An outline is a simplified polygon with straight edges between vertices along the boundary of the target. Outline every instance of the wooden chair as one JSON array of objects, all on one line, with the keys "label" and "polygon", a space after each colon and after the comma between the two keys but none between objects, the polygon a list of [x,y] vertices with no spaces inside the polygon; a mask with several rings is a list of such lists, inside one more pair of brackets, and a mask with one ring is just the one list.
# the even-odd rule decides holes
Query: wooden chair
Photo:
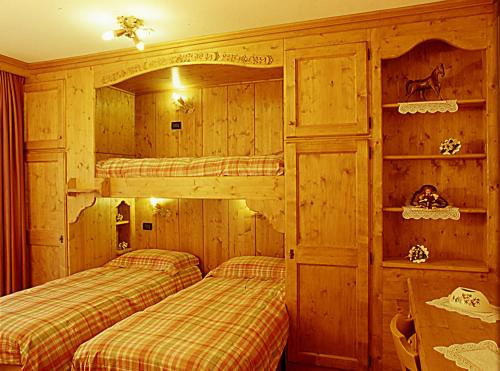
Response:
[{"label": "wooden chair", "polygon": [[390,325],[390,328],[397,353],[403,371],[420,371],[420,364],[416,344],[416,339],[413,319],[406,317],[399,313],[392,318]]}]

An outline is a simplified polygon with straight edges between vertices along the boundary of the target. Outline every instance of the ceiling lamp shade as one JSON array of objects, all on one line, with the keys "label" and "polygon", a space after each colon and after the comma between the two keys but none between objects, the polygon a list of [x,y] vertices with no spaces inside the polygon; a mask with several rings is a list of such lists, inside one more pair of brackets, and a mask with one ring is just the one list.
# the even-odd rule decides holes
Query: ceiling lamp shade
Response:
[{"label": "ceiling lamp shade", "polygon": [[144,50],[144,43],[138,35],[137,33],[144,34],[144,31],[153,31],[150,29],[143,29],[144,21],[134,16],[118,16],[117,21],[121,28],[114,30],[107,31],[101,35],[104,40],[111,40],[123,36],[130,38],[134,43],[135,47],[139,50]]}]

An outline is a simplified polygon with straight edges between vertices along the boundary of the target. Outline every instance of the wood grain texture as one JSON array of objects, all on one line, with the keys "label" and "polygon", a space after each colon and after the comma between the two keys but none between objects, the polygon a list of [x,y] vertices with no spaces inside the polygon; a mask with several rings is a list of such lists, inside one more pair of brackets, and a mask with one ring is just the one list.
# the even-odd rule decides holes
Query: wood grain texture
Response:
[{"label": "wood grain texture", "polygon": [[25,121],[24,130],[24,138],[26,149],[59,148],[64,148],[65,144],[65,119],[66,115],[65,101],[66,97],[64,80],[49,81],[36,83],[29,83],[24,85],[24,117]]},{"label": "wood grain texture", "polygon": [[286,136],[310,136],[342,134],[362,134],[368,132],[367,108],[367,55],[365,43],[354,43],[350,44],[286,51],[286,84],[287,100],[285,124]]},{"label": "wood grain texture", "polygon": [[135,126],[135,96],[117,89],[106,87],[108,88],[96,89],[96,103],[95,110],[96,114],[95,121],[95,152],[113,155],[117,157],[124,155],[133,156],[135,153],[135,140],[134,136]]}]

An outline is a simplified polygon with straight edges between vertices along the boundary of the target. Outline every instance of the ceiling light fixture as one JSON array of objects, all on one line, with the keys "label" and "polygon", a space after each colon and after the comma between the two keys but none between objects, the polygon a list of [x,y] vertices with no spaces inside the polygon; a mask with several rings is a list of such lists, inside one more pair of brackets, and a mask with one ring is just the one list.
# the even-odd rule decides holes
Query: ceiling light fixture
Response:
[{"label": "ceiling light fixture", "polygon": [[141,39],[138,34],[143,35],[145,34],[145,31],[149,32],[153,30],[144,28],[143,29],[144,21],[134,16],[118,16],[117,21],[121,28],[120,29],[112,30],[103,33],[102,38],[105,40],[111,40],[117,38],[121,36],[125,36],[131,39],[134,43],[135,47],[139,50],[144,50],[144,43]]}]

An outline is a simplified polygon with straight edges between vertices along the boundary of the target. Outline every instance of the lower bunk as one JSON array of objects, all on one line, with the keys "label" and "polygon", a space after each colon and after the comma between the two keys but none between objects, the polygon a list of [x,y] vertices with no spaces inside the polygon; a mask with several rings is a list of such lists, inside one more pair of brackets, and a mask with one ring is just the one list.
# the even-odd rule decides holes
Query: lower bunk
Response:
[{"label": "lower bunk", "polygon": [[35,287],[9,295],[0,298],[0,370],[70,370],[73,355],[78,346],[119,321],[160,301],[166,297],[193,284],[201,279],[201,273],[198,267],[199,260],[191,254],[164,250],[148,249],[125,254],[109,262],[105,266],[91,269]]},{"label": "lower bunk", "polygon": [[200,282],[116,324],[79,347],[74,356],[72,366],[74,370],[183,370],[242,371],[273,370],[277,368],[287,340],[289,321],[284,298],[284,279],[285,267],[283,259],[266,257],[237,257],[227,261],[211,272]]}]

